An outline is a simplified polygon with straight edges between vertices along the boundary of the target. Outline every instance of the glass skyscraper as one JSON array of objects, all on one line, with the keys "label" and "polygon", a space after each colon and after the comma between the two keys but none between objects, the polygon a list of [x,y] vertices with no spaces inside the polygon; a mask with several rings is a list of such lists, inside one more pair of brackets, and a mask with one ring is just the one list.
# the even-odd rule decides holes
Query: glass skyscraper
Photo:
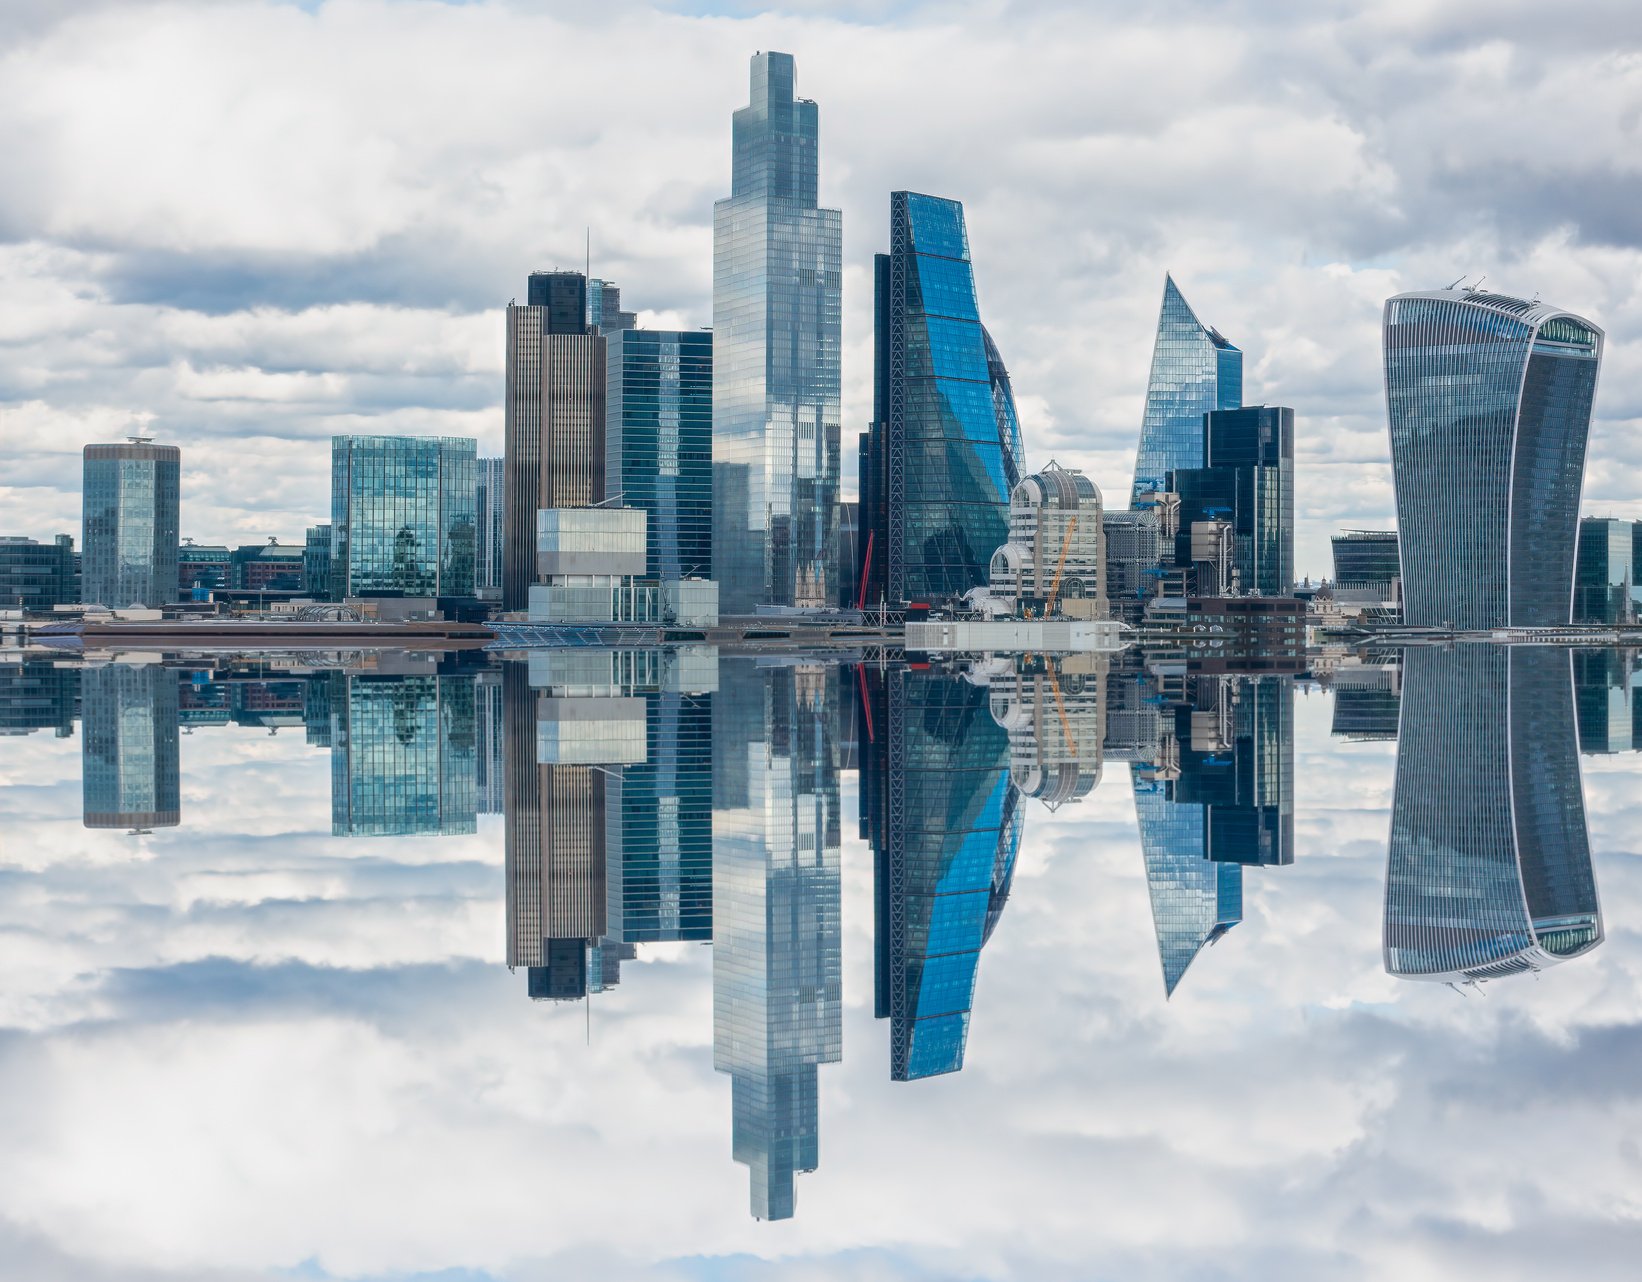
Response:
[{"label": "glass skyscraper", "polygon": [[474,593],[476,529],[475,508],[476,441],[468,438],[376,436],[336,436],[332,438],[332,572],[334,597],[471,597]]},{"label": "glass skyscraper", "polygon": [[1242,864],[1208,860],[1205,805],[1176,801],[1169,795],[1168,786],[1141,765],[1132,767],[1135,806],[1154,924],[1166,993],[1171,996],[1200,951],[1218,940],[1242,919]]},{"label": "glass skyscraper", "polygon": [[1404,652],[1404,689],[1385,894],[1384,953],[1387,972],[1403,978],[1463,982],[1537,970],[1590,951],[1603,937],[1580,779],[1569,652],[1553,648],[1463,646],[1456,649],[1413,647]]},{"label": "glass skyscraper", "polygon": [[471,833],[476,830],[476,749],[475,682],[472,673],[420,675],[335,675],[332,693],[332,834],[352,837]]},{"label": "glass skyscraper", "polygon": [[131,443],[85,445],[83,453],[83,602],[114,608],[136,605],[154,608],[175,603],[178,595],[178,550],[180,535],[180,448],[135,439]]},{"label": "glass skyscraper", "polygon": [[1243,392],[1243,354],[1215,329],[1203,325],[1167,274],[1152,358],[1132,494],[1132,505],[1143,493],[1164,488],[1170,471],[1201,467],[1204,463],[1203,417],[1209,412],[1241,407]]},{"label": "glass skyscraper", "polygon": [[734,113],[732,195],[714,204],[713,565],[724,613],[746,614],[760,604],[828,606],[834,599],[834,526],[839,483],[841,296],[841,212],[818,207],[818,116],[815,102],[794,98],[795,63],[789,54],[763,51],[752,58],[750,103]]},{"label": "glass skyscraper", "polygon": [[962,1069],[981,950],[997,924],[1008,895],[1022,830],[1017,790],[1011,780],[1009,734],[989,712],[989,689],[956,676],[901,669],[869,682],[879,692],[874,715],[880,734],[863,745],[862,802],[875,858],[875,1015],[890,1019],[891,1079],[905,1082]]},{"label": "glass skyscraper", "polygon": [[875,415],[863,458],[861,524],[871,535],[873,565],[867,568],[867,599],[899,602],[959,595],[987,582],[992,553],[1009,540],[1010,493],[1022,474],[1023,446],[1012,390],[997,347],[980,322],[963,209],[958,201],[909,192],[891,194],[891,252],[876,263]]},{"label": "glass skyscraper", "polygon": [[647,577],[674,580],[686,577],[712,578],[713,334],[709,331],[654,331],[626,328],[607,335],[606,457],[605,472],[611,498],[619,493],[621,506],[643,509],[648,515]]},{"label": "glass skyscraper", "polygon": [[179,673],[155,663],[142,665],[110,664],[84,669],[81,687],[83,726],[82,753],[84,825],[89,828],[147,829],[180,824]]},{"label": "glass skyscraper", "polygon": [[[1230,591],[1238,595],[1289,596],[1293,591],[1294,571],[1293,410],[1285,407],[1259,406],[1209,412],[1202,420],[1204,466],[1171,472],[1168,485],[1181,497],[1175,563],[1185,565],[1194,562],[1193,525],[1199,522],[1225,522],[1229,536]],[[1210,576],[1198,575],[1196,595],[1219,595],[1203,579]]]},{"label": "glass skyscraper", "polygon": [[794,1214],[794,1176],[818,1166],[818,1065],[840,1061],[842,1051],[840,827],[837,766],[832,739],[837,682],[819,665],[759,669],[749,660],[725,660],[714,700],[714,1068],[732,1077],[733,1157],[750,1168],[752,1214],[759,1219],[784,1219]]},{"label": "glass skyscraper", "polygon": [[1405,620],[1411,626],[1454,625],[1467,628],[1562,626],[1570,621],[1580,496],[1588,431],[1604,336],[1588,321],[1546,304],[1468,290],[1402,294],[1386,301],[1383,336],[1389,428],[1398,517]]},{"label": "glass skyscraper", "polygon": [[625,944],[658,941],[711,942],[713,877],[712,694],[663,689],[645,692],[646,760],[608,772],[606,785],[608,910],[607,931],[611,938]]}]

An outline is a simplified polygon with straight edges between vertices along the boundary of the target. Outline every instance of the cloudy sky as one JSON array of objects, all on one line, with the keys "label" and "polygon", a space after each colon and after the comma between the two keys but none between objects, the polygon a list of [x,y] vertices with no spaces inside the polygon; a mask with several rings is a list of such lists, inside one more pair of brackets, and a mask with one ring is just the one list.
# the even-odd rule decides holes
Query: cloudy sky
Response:
[{"label": "cloudy sky", "polygon": [[0,526],[39,537],[79,527],[79,447],[141,427],[185,448],[183,533],[204,541],[293,537],[328,513],[328,435],[345,431],[465,434],[500,452],[504,306],[531,268],[579,265],[590,226],[595,272],[616,280],[649,323],[710,323],[711,203],[728,188],[730,112],[745,101],[748,55],[774,47],[797,55],[801,92],[822,104],[822,200],[845,211],[845,432],[863,428],[870,410],[870,255],[886,241],[889,190],[910,187],[965,201],[984,314],[1010,365],[1026,422],[1029,459],[1085,466],[1109,495],[1128,485],[1161,279],[1171,269],[1200,313],[1246,350],[1248,397],[1297,408],[1301,570],[1323,573],[1332,529],[1388,521],[1391,505],[1376,335],[1385,296],[1485,274],[1490,288],[1553,300],[1604,325],[1611,339],[1599,393],[1585,510],[1642,517],[1642,11],[1633,0],[1317,0],[1287,5],[1251,0],[940,0],[763,3],[368,0],[4,0],[0,19]]},{"label": "cloudy sky", "polygon": [[1112,762],[1092,797],[1051,814],[1031,801],[1011,898],[982,959],[965,1069],[911,1085],[889,1082],[887,1027],[872,1017],[872,853],[854,835],[855,776],[843,776],[843,1062],[820,1068],[820,1167],[799,1179],[796,1218],[766,1225],[749,1219],[747,1169],[731,1159],[730,1080],[713,1070],[712,953],[696,945],[649,946],[591,1010],[532,1003],[505,965],[501,823],[485,818],[471,837],[348,840],[330,836],[330,754],[292,731],[202,727],[181,740],[182,825],[143,837],[82,827],[79,737],[0,739],[0,1272],[32,1282],[825,1282],[1450,1282],[1454,1280],[1630,1282],[1642,1244],[1642,930],[1642,756],[1584,758],[1587,817],[1608,938],[1590,956],[1470,996],[1385,975],[1379,943],[1394,748],[1329,738],[1331,701],[1314,690],[1296,695],[1295,864],[1247,873],[1245,918],[1164,998],[1126,768]]}]

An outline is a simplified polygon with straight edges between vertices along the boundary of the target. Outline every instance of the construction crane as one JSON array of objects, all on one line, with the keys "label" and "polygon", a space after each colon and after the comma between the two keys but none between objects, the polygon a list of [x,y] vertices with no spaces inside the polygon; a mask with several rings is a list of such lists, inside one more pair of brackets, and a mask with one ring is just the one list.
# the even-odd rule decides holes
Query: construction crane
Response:
[{"label": "construction crane", "polygon": [[1044,614],[1046,618],[1053,614],[1057,603],[1065,564],[1069,551],[1071,539],[1077,528],[1078,519],[1074,514],[1069,519],[1063,540],[1051,589],[1045,607]]},{"label": "construction crane", "polygon": [[1076,756],[1077,748],[1062,695],[1055,665],[1050,663],[1047,670],[1069,754]]}]

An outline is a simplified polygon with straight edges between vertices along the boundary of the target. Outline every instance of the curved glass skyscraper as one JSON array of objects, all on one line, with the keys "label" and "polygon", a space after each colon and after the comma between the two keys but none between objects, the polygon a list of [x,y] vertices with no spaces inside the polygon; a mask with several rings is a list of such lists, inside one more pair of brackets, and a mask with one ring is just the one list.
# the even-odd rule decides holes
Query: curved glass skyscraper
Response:
[{"label": "curved glass skyscraper", "polygon": [[891,195],[891,254],[877,257],[875,415],[864,454],[861,515],[862,538],[870,543],[866,599],[895,602],[958,595],[987,582],[991,553],[1008,540],[1010,494],[1022,471],[1022,440],[1012,389],[996,345],[980,322],[962,203],[907,191]]},{"label": "curved glass skyscraper", "polygon": [[1561,626],[1570,621],[1581,485],[1588,431],[1604,333],[1588,321],[1545,304],[1464,289],[1397,295],[1386,302],[1383,335],[1389,427],[1398,516],[1405,621],[1414,626],[1454,625],[1464,628]]},{"label": "curved glass skyscraper", "polygon": [[1166,277],[1149,378],[1131,501],[1144,492],[1164,488],[1169,471],[1204,467],[1204,415],[1212,411],[1242,407],[1242,352],[1213,328],[1203,325],[1168,274]]},{"label": "curved glass skyscraper", "polygon": [[1402,711],[1385,896],[1384,953],[1387,972],[1403,978],[1462,982],[1536,970],[1587,952],[1603,939],[1580,784],[1570,653],[1555,648],[1462,646],[1458,650],[1412,647],[1404,655]]}]

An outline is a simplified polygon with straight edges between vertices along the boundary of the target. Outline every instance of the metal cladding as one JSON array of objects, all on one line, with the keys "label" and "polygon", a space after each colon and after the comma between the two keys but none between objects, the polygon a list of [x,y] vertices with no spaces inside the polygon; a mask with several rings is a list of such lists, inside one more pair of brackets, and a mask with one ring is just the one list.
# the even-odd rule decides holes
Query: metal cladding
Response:
[{"label": "metal cladding", "polygon": [[1589,426],[1604,337],[1590,321],[1547,305],[1468,289],[1398,295],[1385,303],[1383,337],[1390,439],[1398,516],[1405,619],[1409,625],[1471,628],[1563,626],[1570,622],[1580,495]]}]

